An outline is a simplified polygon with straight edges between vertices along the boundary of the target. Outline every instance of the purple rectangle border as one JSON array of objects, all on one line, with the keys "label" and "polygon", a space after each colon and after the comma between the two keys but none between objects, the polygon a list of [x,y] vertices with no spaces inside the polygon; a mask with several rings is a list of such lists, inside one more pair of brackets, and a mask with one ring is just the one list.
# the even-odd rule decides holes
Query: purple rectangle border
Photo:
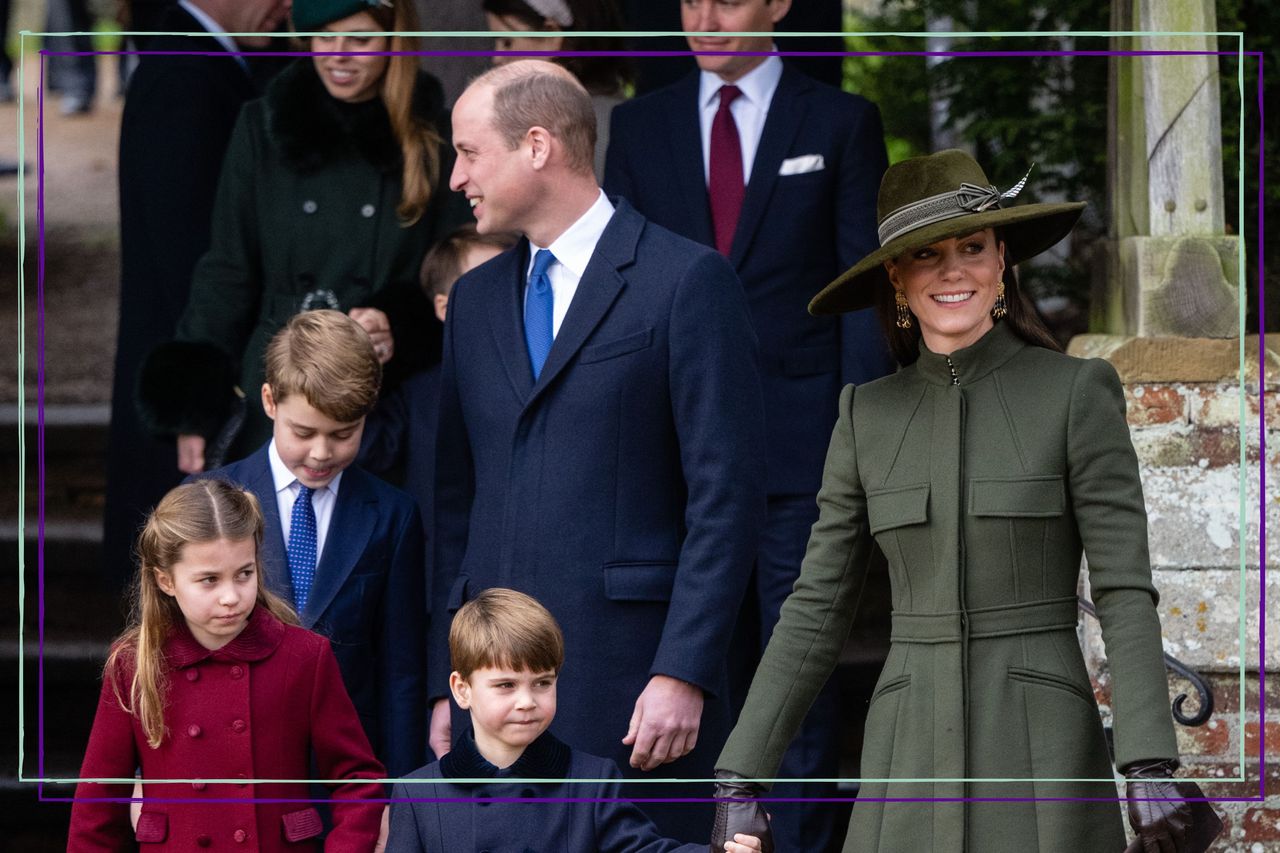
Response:
[{"label": "purple rectangle border", "polygon": [[[1186,799],[1190,802],[1262,802],[1266,799],[1265,686],[1266,591],[1265,488],[1266,482],[1264,246],[1265,222],[1265,125],[1262,53],[1257,51],[842,51],[683,51],[509,51],[502,54],[522,57],[589,56],[678,57],[697,55],[838,57],[859,56],[929,56],[985,58],[1019,58],[1053,56],[1128,57],[1194,55],[1253,57],[1258,58],[1257,107],[1259,112],[1258,205],[1259,427],[1260,452],[1259,475],[1259,717],[1258,728],[1259,794],[1255,797],[1210,797]],[[38,775],[44,778],[44,694],[45,548],[44,333],[45,329],[44,106],[45,56],[238,55],[294,57],[315,56],[311,51],[52,51],[41,48],[37,92],[37,217],[38,239],[37,294],[37,474],[38,481],[37,576],[38,591],[37,752]],[[867,797],[862,802],[906,803],[1005,802],[1100,802],[1123,801],[1127,798],[981,797],[971,798]],[[588,803],[609,802],[660,803],[712,803],[714,798],[490,798],[486,802],[511,803]],[[353,51],[342,55],[405,55],[438,57],[495,56],[494,50]],[[293,803],[328,802],[312,799],[227,798],[189,801],[205,803]],[[381,798],[370,802],[471,803],[475,798],[440,797]],[[763,798],[769,802],[854,803],[858,797]],[[43,781],[36,783],[39,802],[72,802],[77,798],[45,796]],[[157,798],[94,798],[90,801],[125,802],[150,802]],[[1247,760],[1241,767],[1242,776],[1246,774]],[[1241,477],[1248,475],[1242,462]]]}]

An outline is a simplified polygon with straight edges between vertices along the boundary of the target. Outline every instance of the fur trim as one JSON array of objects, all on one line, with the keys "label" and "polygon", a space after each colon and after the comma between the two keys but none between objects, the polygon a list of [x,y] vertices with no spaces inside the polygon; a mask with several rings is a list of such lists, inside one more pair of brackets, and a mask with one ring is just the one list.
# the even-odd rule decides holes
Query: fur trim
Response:
[{"label": "fur trim", "polygon": [[[396,173],[402,168],[402,155],[380,97],[358,104],[344,104],[329,95],[309,58],[301,58],[281,72],[269,86],[265,95],[270,135],[279,143],[287,163],[299,172],[314,172],[334,161],[354,152],[384,173]],[[443,89],[435,77],[419,71],[413,95],[413,115],[440,131],[443,114]]]},{"label": "fur trim", "polygon": [[152,434],[159,437],[170,437],[182,434],[198,434],[209,438],[216,435],[233,412],[237,401],[235,367],[229,356],[215,345],[203,342],[172,341],[159,346],[148,355],[139,374],[135,394],[137,412],[143,426]]}]

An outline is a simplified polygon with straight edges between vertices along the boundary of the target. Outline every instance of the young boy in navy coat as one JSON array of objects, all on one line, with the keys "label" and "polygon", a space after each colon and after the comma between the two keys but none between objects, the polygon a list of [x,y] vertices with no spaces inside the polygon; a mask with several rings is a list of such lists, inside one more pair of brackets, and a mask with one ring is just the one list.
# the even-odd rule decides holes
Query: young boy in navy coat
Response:
[{"label": "young boy in navy coat", "polygon": [[[460,608],[449,629],[449,647],[453,669],[449,683],[455,702],[470,714],[471,728],[455,738],[454,747],[437,762],[409,774],[408,779],[438,781],[395,783],[386,853],[419,853],[423,851],[488,851],[508,853],[706,853],[706,844],[687,844],[660,837],[651,821],[634,805],[621,799],[623,777],[614,762],[572,749],[547,731],[556,713],[556,679],[564,661],[564,638],[553,616],[533,598],[512,589],[488,588]],[[731,853],[748,853],[762,849],[757,838],[740,834],[724,848]],[[537,802],[543,798],[608,799],[612,802]],[[470,798],[474,802],[427,802],[423,799]],[[503,802],[518,798],[529,802]]]},{"label": "young boy in navy coat", "polygon": [[267,346],[263,407],[273,422],[273,438],[249,457],[203,475],[236,482],[257,495],[266,521],[261,554],[273,591],[293,604],[303,626],[329,637],[346,686],[374,750],[393,777],[407,772],[426,760],[425,726],[426,604],[423,531],[418,509],[410,496],[354,465],[365,419],[377,401],[382,371],[367,333],[353,320],[338,311],[324,310],[296,314]]}]

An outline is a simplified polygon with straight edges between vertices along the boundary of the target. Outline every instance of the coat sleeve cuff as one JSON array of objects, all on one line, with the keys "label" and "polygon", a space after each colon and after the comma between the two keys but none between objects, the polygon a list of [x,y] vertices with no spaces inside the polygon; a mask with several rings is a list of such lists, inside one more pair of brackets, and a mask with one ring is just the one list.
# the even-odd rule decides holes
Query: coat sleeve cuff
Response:
[{"label": "coat sleeve cuff", "polygon": [[145,428],[155,436],[168,437],[184,434],[198,434],[209,438],[215,436],[234,411],[237,399],[235,366],[231,358],[217,346],[204,342],[172,341],[155,348],[147,357],[138,376],[135,394],[138,415]]}]

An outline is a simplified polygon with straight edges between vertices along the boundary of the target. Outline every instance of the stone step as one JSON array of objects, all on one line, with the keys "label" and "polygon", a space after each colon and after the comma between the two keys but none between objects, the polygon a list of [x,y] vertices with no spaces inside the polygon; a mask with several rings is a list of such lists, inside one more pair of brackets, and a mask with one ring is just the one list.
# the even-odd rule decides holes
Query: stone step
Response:
[{"label": "stone step", "polygon": [[[88,405],[53,405],[44,407],[44,492],[46,517],[100,518],[105,488],[105,462],[110,412],[106,404]],[[40,411],[32,404],[20,414],[24,429],[19,430],[19,410],[16,404],[0,405],[0,482],[17,483],[22,472],[27,516],[33,519],[37,513],[40,484],[38,426]],[[19,493],[15,488],[0,491],[0,517],[17,517]],[[25,471],[20,471],[20,459],[25,461]]]},{"label": "stone step", "polygon": [[[100,575],[101,529],[97,522],[73,520],[51,520],[44,524],[43,576],[44,612],[46,636],[66,640],[70,639],[109,641],[123,626],[126,607],[119,592],[106,586]],[[20,556],[16,518],[0,520],[0,601],[16,602],[19,597],[19,570],[21,557],[23,610],[28,628],[35,630],[40,594],[40,555],[35,524],[29,519],[22,542],[23,552]],[[2,607],[0,611],[0,636],[16,637],[18,622],[18,607]]]}]

